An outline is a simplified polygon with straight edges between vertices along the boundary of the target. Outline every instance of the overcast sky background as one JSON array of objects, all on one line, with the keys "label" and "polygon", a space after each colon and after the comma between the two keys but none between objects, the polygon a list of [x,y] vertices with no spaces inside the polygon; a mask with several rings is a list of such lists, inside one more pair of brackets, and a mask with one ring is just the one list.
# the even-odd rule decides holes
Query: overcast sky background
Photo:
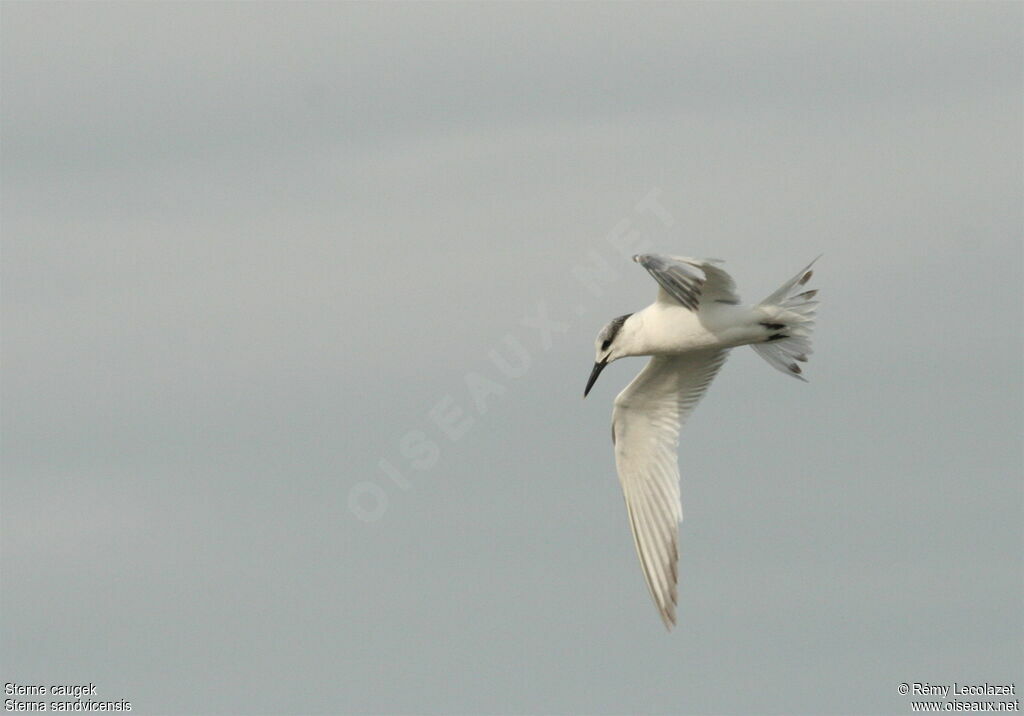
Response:
[{"label": "overcast sky background", "polygon": [[[6,4],[2,5],[2,680],[24,683],[96,682],[99,697],[131,700],[134,713],[908,713],[900,682],[1024,682],[1022,607],[1022,7],[1019,3],[781,4]],[[615,246],[725,259],[745,299],[760,300],[819,253],[820,325],[806,385],[779,374],[747,349],[736,350],[683,434],[679,628],[667,635],[642,584],[608,440],[612,398],[642,366],[640,358],[614,364],[581,402],[596,333],[609,318],[647,305],[656,285]],[[431,412],[465,432],[451,439]]]}]

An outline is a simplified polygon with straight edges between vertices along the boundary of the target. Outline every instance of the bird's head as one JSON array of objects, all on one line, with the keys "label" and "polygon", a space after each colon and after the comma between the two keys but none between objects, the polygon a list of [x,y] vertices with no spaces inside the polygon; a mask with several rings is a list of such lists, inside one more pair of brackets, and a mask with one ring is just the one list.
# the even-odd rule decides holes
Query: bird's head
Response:
[{"label": "bird's head", "polygon": [[627,314],[613,319],[601,329],[595,341],[595,363],[585,388],[584,394],[585,398],[605,366],[614,361],[629,354],[626,349],[628,338],[631,334],[631,330],[627,328],[628,320],[634,314]]}]

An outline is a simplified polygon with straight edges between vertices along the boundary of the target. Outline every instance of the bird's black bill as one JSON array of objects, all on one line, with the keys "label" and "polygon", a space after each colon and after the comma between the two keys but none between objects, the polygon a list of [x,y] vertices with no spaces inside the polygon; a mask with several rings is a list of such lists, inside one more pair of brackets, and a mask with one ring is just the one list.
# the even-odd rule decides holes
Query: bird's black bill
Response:
[{"label": "bird's black bill", "polygon": [[586,385],[583,398],[586,397],[602,371],[608,363],[606,358],[605,360],[595,363],[591,374]]}]

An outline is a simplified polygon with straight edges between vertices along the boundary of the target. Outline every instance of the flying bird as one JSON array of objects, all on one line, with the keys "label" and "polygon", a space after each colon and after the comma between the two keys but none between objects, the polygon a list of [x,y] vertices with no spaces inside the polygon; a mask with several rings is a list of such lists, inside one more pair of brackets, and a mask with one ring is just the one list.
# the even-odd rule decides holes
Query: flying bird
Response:
[{"label": "flying bird", "polygon": [[652,356],[646,366],[613,401],[612,436],[616,465],[624,495],[634,542],[648,588],[668,630],[675,625],[677,600],[678,526],[682,519],[677,456],[679,430],[723,364],[730,349],[749,344],[770,366],[803,381],[801,365],[812,352],[810,337],[814,328],[817,290],[807,290],[814,261],[757,305],[742,305],[733,281],[716,260],[646,254],[632,257],[660,284],[655,302],[641,311],[613,318],[597,335],[595,364],[583,392],[586,398],[602,370],[611,362],[627,356]]}]

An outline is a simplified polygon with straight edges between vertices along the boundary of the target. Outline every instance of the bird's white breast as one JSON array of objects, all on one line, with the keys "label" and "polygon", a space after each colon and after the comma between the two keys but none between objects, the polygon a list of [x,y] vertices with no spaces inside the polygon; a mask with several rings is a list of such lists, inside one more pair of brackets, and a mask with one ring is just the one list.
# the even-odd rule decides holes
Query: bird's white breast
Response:
[{"label": "bird's white breast", "polygon": [[730,348],[762,339],[763,330],[758,325],[758,316],[750,307],[718,304],[701,308],[700,312],[696,313],[680,305],[657,302],[640,311],[641,326],[638,336],[642,355],[675,354],[710,348]]}]

